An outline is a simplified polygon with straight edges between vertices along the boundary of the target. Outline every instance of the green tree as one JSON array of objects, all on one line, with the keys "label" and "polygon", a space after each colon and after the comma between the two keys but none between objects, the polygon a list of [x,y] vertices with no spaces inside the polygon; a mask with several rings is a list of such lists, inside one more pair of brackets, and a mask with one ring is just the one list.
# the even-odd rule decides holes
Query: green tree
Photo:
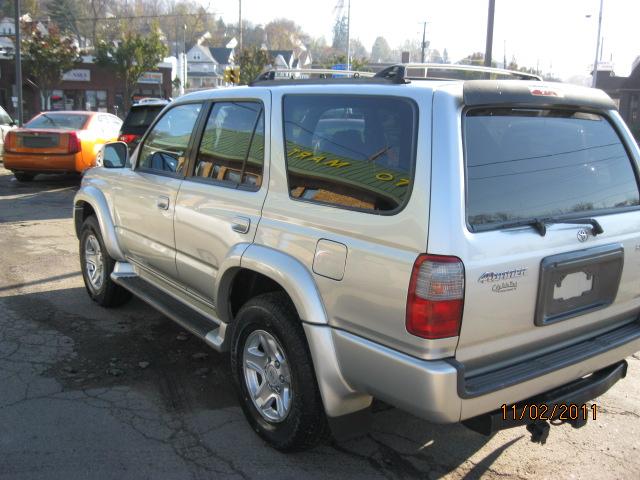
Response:
[{"label": "green tree", "polygon": [[64,33],[74,34],[77,39],[78,45],[82,46],[82,37],[78,25],[76,14],[79,8],[78,0],[51,0],[47,6],[47,10],[54,23],[59,26],[60,30]]},{"label": "green tree", "polygon": [[332,47],[338,50],[346,51],[347,47],[347,40],[348,20],[346,16],[342,16],[341,18],[337,19],[335,23],[333,29],[333,38]]},{"label": "green tree", "polygon": [[253,46],[243,49],[238,58],[238,63],[240,67],[240,84],[249,84],[258,76],[271,61],[267,52],[256,46]]},{"label": "green tree", "polygon": [[364,46],[361,41],[357,38],[354,39],[351,39],[350,44],[350,54],[353,62],[355,58],[365,59],[369,59],[369,53]]},{"label": "green tree", "polygon": [[446,48],[445,48],[443,52],[442,59],[444,61],[442,62],[446,64],[450,63],[448,52]]},{"label": "green tree", "polygon": [[265,31],[268,48],[274,50],[289,50],[294,48],[296,40],[300,39],[305,36],[300,27],[294,22],[290,20],[282,18],[279,18],[268,23],[265,27]]},{"label": "green tree", "polygon": [[388,43],[384,37],[380,36],[375,39],[375,40],[372,46],[371,51],[371,61],[376,63],[385,62],[389,62],[392,58],[391,53],[391,49]]},{"label": "green tree", "polygon": [[41,95],[41,109],[47,111],[52,90],[60,83],[63,73],[73,68],[79,59],[77,48],[69,38],[61,36],[59,29],[53,24],[49,24],[48,35],[44,34],[32,24],[23,26],[24,34],[21,45],[21,50],[24,56],[25,69],[29,72],[30,76],[39,87]]},{"label": "green tree", "polygon": [[125,109],[129,110],[132,92],[140,76],[146,71],[155,69],[157,65],[168,53],[167,48],[162,41],[158,28],[154,28],[150,34],[142,35],[128,31],[123,34],[117,45],[100,41],[96,47],[96,64],[107,66],[111,66],[122,81],[124,95]]}]

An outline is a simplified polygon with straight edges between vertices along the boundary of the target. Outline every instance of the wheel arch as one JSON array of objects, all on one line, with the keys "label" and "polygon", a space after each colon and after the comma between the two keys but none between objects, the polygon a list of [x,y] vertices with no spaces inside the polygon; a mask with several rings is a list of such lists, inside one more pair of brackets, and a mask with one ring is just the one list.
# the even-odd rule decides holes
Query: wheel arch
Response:
[{"label": "wheel arch", "polygon": [[126,259],[119,245],[113,220],[111,216],[107,201],[103,193],[97,188],[93,186],[83,186],[76,194],[74,200],[74,223],[76,234],[79,238],[82,225],[89,215],[95,215],[98,221],[105,246],[110,256],[117,261],[122,261]]},{"label": "wheel arch", "polygon": [[[318,385],[326,413],[330,417],[337,417],[359,411],[370,406],[372,399],[370,395],[359,392],[352,388],[343,377],[339,363],[327,314],[318,289],[311,273],[301,262],[287,254],[265,246],[251,244],[240,249],[242,253],[237,251],[223,263],[226,268],[219,271],[216,299],[218,314],[225,323],[233,323],[233,289],[235,282],[243,279],[242,275],[251,276],[273,282],[270,286],[275,287],[287,294],[303,324],[303,329],[311,355]],[[259,290],[256,294],[265,293]],[[262,288],[269,288],[268,284]]]}]

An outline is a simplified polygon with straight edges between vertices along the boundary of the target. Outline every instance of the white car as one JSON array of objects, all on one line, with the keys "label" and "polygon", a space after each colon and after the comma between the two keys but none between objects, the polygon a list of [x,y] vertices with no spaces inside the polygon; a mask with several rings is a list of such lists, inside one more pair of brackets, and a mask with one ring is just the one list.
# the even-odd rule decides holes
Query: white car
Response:
[{"label": "white car", "polygon": [[1,106],[0,109],[0,159],[3,159],[4,149],[4,139],[8,131],[12,129],[16,128],[15,122],[13,120]]}]

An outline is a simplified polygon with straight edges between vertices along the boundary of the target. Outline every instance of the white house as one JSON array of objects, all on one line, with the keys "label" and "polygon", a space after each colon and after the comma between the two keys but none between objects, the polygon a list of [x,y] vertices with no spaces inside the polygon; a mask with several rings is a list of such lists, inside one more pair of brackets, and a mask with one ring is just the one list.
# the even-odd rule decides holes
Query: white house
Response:
[{"label": "white house", "polygon": [[194,90],[219,87],[223,84],[223,73],[225,68],[234,65],[234,52],[233,48],[223,47],[209,47],[199,44],[195,44],[187,53],[187,74],[188,90]]}]

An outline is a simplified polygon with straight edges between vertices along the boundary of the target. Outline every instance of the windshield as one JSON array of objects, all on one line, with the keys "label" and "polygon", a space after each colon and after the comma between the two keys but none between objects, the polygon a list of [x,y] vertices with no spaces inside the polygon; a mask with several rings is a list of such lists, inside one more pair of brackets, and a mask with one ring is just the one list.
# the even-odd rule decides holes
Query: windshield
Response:
[{"label": "windshield", "polygon": [[616,132],[605,118],[594,114],[571,111],[520,109],[481,109],[468,112],[465,121],[465,150],[467,174],[467,214],[470,227],[480,230],[496,228],[502,223],[534,218],[545,218],[566,215],[589,215],[594,212],[637,206],[639,202],[639,192],[636,177],[627,153]]},{"label": "windshield", "polygon": [[40,128],[47,128],[69,130],[82,130],[86,124],[89,117],[88,115],[80,114],[61,113],[53,112],[49,112],[47,113],[43,113],[33,119],[24,125],[24,127],[33,129]]}]

